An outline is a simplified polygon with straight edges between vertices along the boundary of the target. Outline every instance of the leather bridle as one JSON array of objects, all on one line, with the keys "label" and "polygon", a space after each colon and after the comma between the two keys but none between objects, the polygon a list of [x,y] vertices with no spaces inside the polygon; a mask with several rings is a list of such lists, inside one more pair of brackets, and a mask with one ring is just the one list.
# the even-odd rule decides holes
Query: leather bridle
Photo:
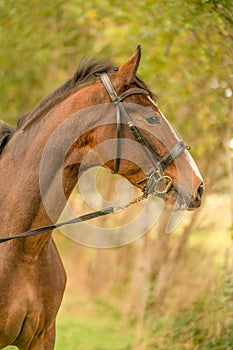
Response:
[{"label": "leather bridle", "polygon": [[123,100],[129,96],[137,94],[145,95],[154,103],[150,96],[149,92],[144,89],[138,88],[130,88],[118,96],[107,73],[103,73],[100,78],[117,110],[116,118],[117,130],[117,145],[116,158],[114,170],[114,173],[118,173],[120,165],[121,153],[121,141],[120,136],[121,130],[122,118],[125,117],[130,130],[131,130],[137,141],[143,146],[142,148],[152,165],[151,170],[147,173],[145,178],[141,179],[137,184],[147,182],[143,189],[143,194],[125,205],[112,206],[65,221],[41,227],[10,236],[0,238],[0,244],[14,239],[23,238],[34,236],[59,228],[63,226],[86,221],[105,215],[108,215],[123,210],[131,205],[144,199],[153,194],[158,195],[164,195],[172,188],[172,178],[163,174],[163,170],[187,148],[185,143],[181,140],[177,142],[177,143],[165,156],[161,157],[157,154],[153,147],[148,141],[140,132],[133,122],[128,112],[122,103]]},{"label": "leather bridle", "polygon": [[183,140],[178,141],[176,145],[164,156],[160,157],[153,147],[141,133],[134,123],[122,102],[124,99],[132,95],[139,94],[148,96],[148,97],[154,105],[154,101],[150,98],[150,94],[147,90],[140,88],[130,88],[118,96],[116,91],[107,73],[103,73],[100,78],[112,101],[116,107],[117,140],[117,145],[115,165],[113,173],[118,173],[120,165],[121,155],[121,141],[120,137],[122,118],[125,118],[129,128],[139,143],[143,145],[142,149],[148,158],[152,165],[151,170],[147,173],[145,178],[144,178],[136,183],[139,184],[147,181],[147,184],[143,187],[143,192],[145,196],[154,192],[158,195],[165,194],[171,189],[173,181],[170,176],[163,175],[163,170],[187,148],[187,147]]}]

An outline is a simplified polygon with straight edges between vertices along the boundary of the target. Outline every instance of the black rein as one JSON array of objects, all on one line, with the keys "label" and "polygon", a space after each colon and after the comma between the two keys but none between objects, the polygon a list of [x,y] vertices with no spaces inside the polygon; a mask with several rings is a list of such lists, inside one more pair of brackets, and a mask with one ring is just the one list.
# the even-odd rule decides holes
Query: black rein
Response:
[{"label": "black rein", "polygon": [[86,221],[102,216],[114,213],[127,207],[130,205],[148,197],[149,194],[156,193],[156,185],[160,183],[168,180],[169,184],[162,192],[157,190],[157,194],[166,194],[171,187],[172,181],[170,177],[162,175],[162,171],[177,157],[186,149],[185,143],[181,140],[162,158],[159,157],[153,148],[137,128],[134,124],[130,116],[121,102],[127,97],[136,94],[140,94],[148,96],[150,99],[148,91],[140,88],[130,88],[118,96],[113,86],[107,73],[103,73],[100,78],[117,110],[116,120],[117,124],[117,145],[116,160],[114,169],[114,173],[118,173],[120,165],[121,153],[120,135],[121,125],[121,114],[125,115],[130,129],[134,135],[137,141],[143,145],[143,150],[149,159],[153,166],[153,168],[148,173],[146,178],[139,181],[138,184],[147,180],[148,185],[144,187],[142,196],[137,198],[131,202],[124,206],[109,207],[62,222],[41,227],[18,234],[12,236],[0,238],[0,243],[19,238],[23,238],[40,234],[59,228],[63,226]]}]

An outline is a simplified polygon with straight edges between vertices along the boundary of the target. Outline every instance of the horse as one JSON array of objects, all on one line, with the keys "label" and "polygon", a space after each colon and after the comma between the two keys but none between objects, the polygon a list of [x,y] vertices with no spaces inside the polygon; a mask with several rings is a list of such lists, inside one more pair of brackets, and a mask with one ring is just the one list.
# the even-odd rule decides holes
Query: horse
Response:
[{"label": "horse", "polygon": [[[21,117],[14,129],[5,124],[0,126],[0,221],[1,225],[0,236],[11,237],[18,233],[49,224],[58,219],[64,206],[64,200],[69,197],[78,179],[78,175],[83,159],[89,154],[85,167],[89,168],[101,164],[112,172],[117,173],[129,180],[132,185],[141,189],[147,195],[163,184],[163,190],[158,191],[163,199],[166,207],[172,210],[176,206],[192,210],[200,207],[203,190],[203,179],[185,144],[179,137],[157,106],[153,93],[138,76],[137,72],[141,56],[141,48],[139,45],[133,55],[119,67],[106,61],[93,59],[82,59],[74,75],[61,86],[38,103],[33,110]],[[54,350],[56,316],[62,301],[66,283],[66,274],[50,230],[36,236],[13,239],[0,245],[0,315],[0,349],[11,344],[22,350]],[[60,199],[60,190],[61,182],[65,197]],[[98,147],[111,140],[111,147]],[[45,150],[50,149],[49,155],[44,157]],[[129,147],[123,143],[130,139]],[[129,153],[129,159],[123,152]],[[41,171],[41,162],[44,164]]]}]

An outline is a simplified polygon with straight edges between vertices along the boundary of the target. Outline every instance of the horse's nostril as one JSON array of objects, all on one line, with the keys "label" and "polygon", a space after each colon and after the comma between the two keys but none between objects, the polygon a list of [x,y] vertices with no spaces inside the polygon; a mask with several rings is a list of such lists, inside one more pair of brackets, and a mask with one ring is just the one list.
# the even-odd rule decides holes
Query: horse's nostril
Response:
[{"label": "horse's nostril", "polygon": [[204,190],[204,185],[202,182],[197,191],[197,195],[196,199],[200,201],[202,197]]}]

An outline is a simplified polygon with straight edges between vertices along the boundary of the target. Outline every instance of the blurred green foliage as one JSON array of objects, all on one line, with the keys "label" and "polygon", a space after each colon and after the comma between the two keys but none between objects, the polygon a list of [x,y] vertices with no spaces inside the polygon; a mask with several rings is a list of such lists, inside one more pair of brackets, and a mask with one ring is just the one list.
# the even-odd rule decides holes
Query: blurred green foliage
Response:
[{"label": "blurred green foliage", "polygon": [[[204,175],[219,179],[224,172],[224,145],[227,128],[232,128],[233,110],[232,94],[233,88],[233,2],[228,0],[147,0],[141,1],[117,0],[92,0],[86,1],[76,0],[26,1],[0,0],[0,81],[1,87],[0,110],[0,118],[11,124],[15,124],[18,117],[30,109],[42,98],[70,77],[81,57],[86,56],[107,57],[119,65],[131,55],[138,44],[142,45],[142,57],[139,74],[159,98],[159,105],[163,112],[181,133],[184,138],[192,147],[192,151],[204,170]],[[175,317],[157,319],[150,324],[150,339],[157,339],[146,349],[171,349],[168,344],[162,344],[166,341],[176,342],[177,346],[172,349],[190,348],[203,350],[212,349],[232,349],[232,327],[229,321],[220,332],[213,335],[215,312],[216,311],[221,322],[231,311],[223,309],[217,310],[212,308],[221,304],[216,294],[227,299],[232,287],[227,280],[218,291],[209,295],[209,306],[202,295],[189,312],[183,310]],[[106,336],[103,323],[97,328],[101,316],[94,315],[93,322],[84,322],[75,321],[64,313],[66,318],[60,318],[58,326],[58,344],[62,349],[80,336],[76,329],[86,336],[93,330],[95,338]],[[116,342],[116,349],[131,349],[127,345],[133,343],[131,330],[124,333],[118,331],[120,320],[112,314],[107,319],[110,328],[107,333],[114,336],[106,343]],[[121,334],[117,342],[114,338]],[[228,300],[224,305],[229,306]]]},{"label": "blurred green foliage", "polygon": [[0,118],[12,124],[16,122],[18,116],[30,110],[39,100],[66,80],[73,72],[79,59],[83,56],[106,57],[120,64],[132,54],[138,44],[142,44],[143,54],[139,73],[159,98],[159,106],[182,134],[186,141],[191,144],[195,157],[200,158],[208,153],[209,157],[218,157],[217,153],[222,152],[222,141],[225,136],[225,131],[232,122],[233,61],[232,57],[233,37],[233,6],[230,0],[178,0],[168,1],[158,0],[134,1],[92,0],[85,2],[78,0],[61,0],[48,2],[41,0],[39,4],[35,0],[27,1],[0,0],[0,66],[1,88]]}]

